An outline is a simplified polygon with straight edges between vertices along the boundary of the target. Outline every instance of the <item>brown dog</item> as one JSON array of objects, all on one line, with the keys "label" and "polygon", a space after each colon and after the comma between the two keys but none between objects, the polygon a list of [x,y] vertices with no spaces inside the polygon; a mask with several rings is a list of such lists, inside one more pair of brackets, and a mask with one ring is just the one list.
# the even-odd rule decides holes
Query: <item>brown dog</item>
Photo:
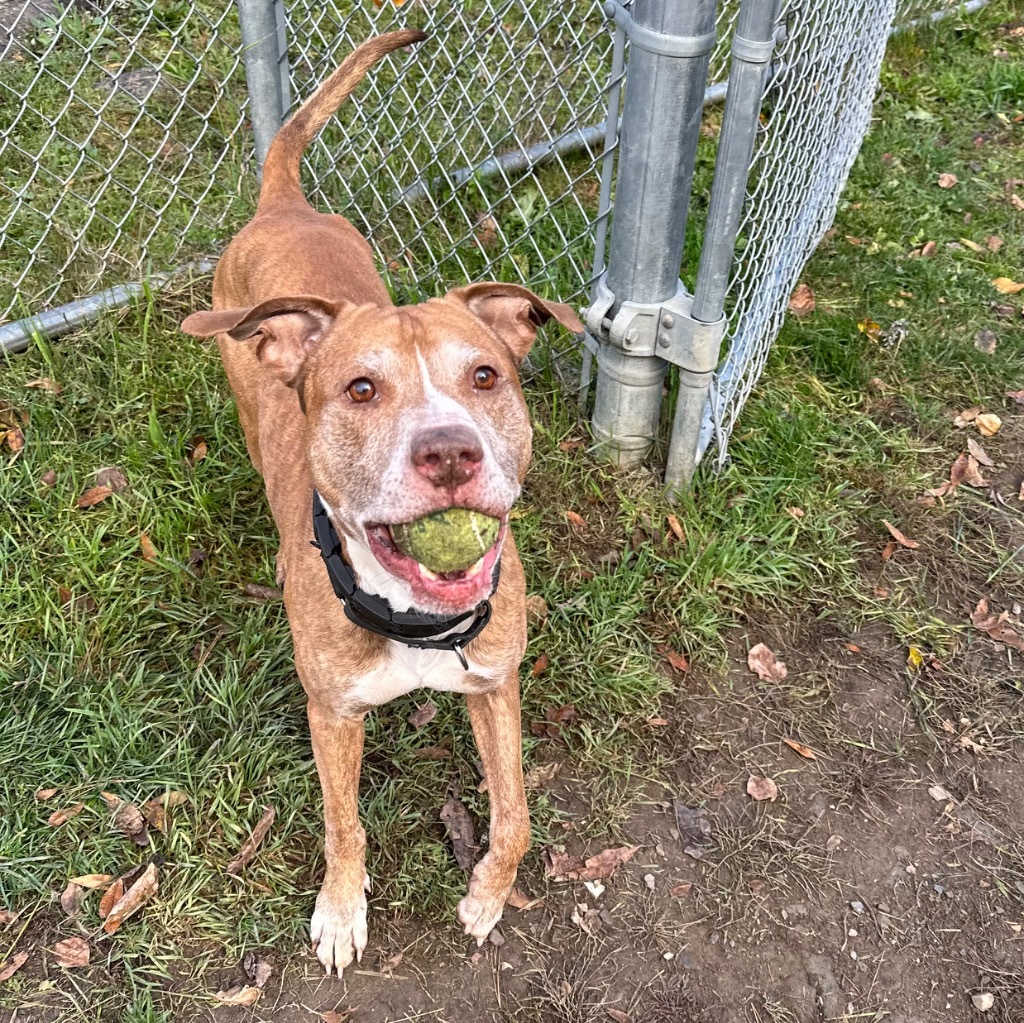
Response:
[{"label": "brown dog", "polygon": [[[181,328],[196,337],[217,336],[252,460],[262,476],[280,537],[278,568],[293,637],[296,667],[306,692],[313,749],[324,795],[326,872],[310,927],[319,962],[338,973],[364,950],[367,938],[363,831],[357,807],[364,715],[372,708],[419,687],[464,692],[488,783],[492,809],[488,852],[477,865],[457,913],[467,932],[481,943],[499,920],[530,836],[522,773],[517,669],[526,645],[524,575],[507,523],[530,459],[532,431],[516,372],[542,323],[553,317],[575,333],[583,327],[569,306],[546,302],[521,286],[479,282],[415,306],[395,307],[375,269],[369,245],[343,217],[315,213],[302,195],[299,174],[301,153],[376,60],[425,36],[410,29],[371,39],[354,51],[277,135],[268,153],[257,212],[224,252],[213,280],[213,310],[191,314]],[[473,509],[502,520],[498,539],[473,568],[439,576],[398,551],[389,527],[452,506]],[[321,554],[310,545],[315,508]]]}]

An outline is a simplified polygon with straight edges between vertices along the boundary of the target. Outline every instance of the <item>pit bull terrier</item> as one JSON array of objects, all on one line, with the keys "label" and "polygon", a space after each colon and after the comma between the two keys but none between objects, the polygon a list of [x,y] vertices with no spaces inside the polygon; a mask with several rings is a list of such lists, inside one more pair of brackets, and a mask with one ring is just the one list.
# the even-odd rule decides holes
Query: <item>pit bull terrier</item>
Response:
[{"label": "pit bull terrier", "polygon": [[[256,214],[231,242],[215,269],[212,310],[189,314],[181,330],[198,338],[217,337],[253,464],[262,476],[280,539],[278,570],[293,639],[296,669],[306,692],[312,745],[324,797],[326,872],[311,921],[312,945],[327,974],[344,970],[367,946],[365,834],[357,813],[364,716],[373,708],[420,687],[464,693],[488,784],[491,806],[489,849],[476,866],[457,914],[467,933],[482,943],[500,919],[530,837],[522,772],[518,667],[526,646],[524,573],[507,522],[531,456],[531,427],[517,372],[541,325],[552,317],[574,333],[584,329],[569,306],[545,301],[522,286],[492,282],[470,284],[418,305],[395,307],[375,268],[370,246],[345,218],[313,211],[300,188],[302,152],[377,60],[426,36],[407,29],[370,39],[354,51],[277,134],[267,155]],[[469,569],[439,575],[399,551],[390,527],[452,506],[479,511],[502,522],[494,545]]]}]

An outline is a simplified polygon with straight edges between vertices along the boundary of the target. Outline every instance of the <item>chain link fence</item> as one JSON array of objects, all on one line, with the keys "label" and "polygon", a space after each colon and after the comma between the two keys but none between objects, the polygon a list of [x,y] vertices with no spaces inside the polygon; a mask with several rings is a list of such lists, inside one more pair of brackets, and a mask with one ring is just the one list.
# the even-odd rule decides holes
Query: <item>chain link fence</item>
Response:
[{"label": "chain link fence", "polygon": [[[346,214],[370,239],[400,298],[416,298],[467,280],[492,277],[529,284],[562,300],[582,303],[603,261],[614,169],[605,149],[614,150],[624,56],[598,0],[569,4],[538,0],[479,0],[373,5],[363,0],[277,0],[290,86],[278,91],[300,103],[359,41],[400,24],[425,28],[431,38],[409,55],[380,64],[310,150],[306,165],[306,191],[314,205]],[[235,4],[182,0],[4,0],[0,6],[0,323],[217,252],[253,210],[256,191],[241,38]],[[700,447],[724,457],[729,433],[763,366],[800,270],[827,227],[865,130],[885,44],[894,24],[932,14],[938,0],[795,0],[783,8],[786,35],[773,64],[730,292],[726,355],[716,377]],[[738,0],[727,0],[720,12],[706,102],[722,100]],[[698,169],[688,257],[697,252],[714,143],[712,114]],[[575,360],[549,359],[546,363],[564,375]]]}]

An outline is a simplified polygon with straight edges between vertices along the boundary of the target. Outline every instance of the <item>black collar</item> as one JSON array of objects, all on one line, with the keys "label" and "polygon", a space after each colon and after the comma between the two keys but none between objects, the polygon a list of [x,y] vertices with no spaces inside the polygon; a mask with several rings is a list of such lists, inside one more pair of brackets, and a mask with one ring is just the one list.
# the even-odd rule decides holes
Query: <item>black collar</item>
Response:
[{"label": "black collar", "polygon": [[[315,539],[310,543],[319,550],[336,596],[342,602],[346,618],[361,628],[414,648],[450,650],[456,653],[465,670],[469,667],[463,648],[481,633],[490,619],[492,609],[489,601],[485,600],[474,609],[452,617],[447,617],[420,612],[395,612],[386,599],[365,592],[358,588],[352,567],[345,560],[341,543],[319,494],[313,490],[313,529]],[[451,632],[471,618],[473,623],[463,632]],[[500,570],[500,562],[495,564],[493,582],[496,588]]]}]

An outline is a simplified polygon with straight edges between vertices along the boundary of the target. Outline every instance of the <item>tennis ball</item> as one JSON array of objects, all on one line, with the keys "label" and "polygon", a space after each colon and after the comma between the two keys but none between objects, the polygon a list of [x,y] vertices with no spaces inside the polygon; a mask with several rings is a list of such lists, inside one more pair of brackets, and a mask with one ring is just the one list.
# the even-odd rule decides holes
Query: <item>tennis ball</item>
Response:
[{"label": "tennis ball", "polygon": [[475,563],[496,541],[501,524],[499,520],[464,508],[450,508],[421,517],[413,522],[392,526],[392,535],[400,551],[436,573],[447,573],[467,568]]}]

